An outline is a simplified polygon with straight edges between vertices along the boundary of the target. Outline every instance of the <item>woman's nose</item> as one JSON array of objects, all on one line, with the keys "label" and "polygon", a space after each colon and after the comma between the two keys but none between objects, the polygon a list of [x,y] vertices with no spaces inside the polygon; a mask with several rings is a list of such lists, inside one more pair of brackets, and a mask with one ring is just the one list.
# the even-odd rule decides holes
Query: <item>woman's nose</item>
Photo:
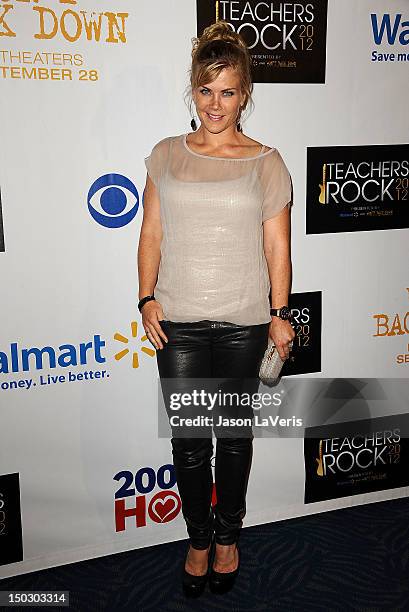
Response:
[{"label": "woman's nose", "polygon": [[220,108],[220,98],[217,96],[213,96],[211,102],[211,108],[215,110],[216,110]]}]

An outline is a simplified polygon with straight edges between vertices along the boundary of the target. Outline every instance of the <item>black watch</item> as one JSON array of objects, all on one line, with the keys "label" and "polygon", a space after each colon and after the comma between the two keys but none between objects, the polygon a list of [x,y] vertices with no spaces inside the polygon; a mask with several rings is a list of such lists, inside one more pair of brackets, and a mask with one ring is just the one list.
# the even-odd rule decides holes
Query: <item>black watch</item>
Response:
[{"label": "black watch", "polygon": [[144,297],[139,301],[138,306],[139,311],[141,312],[142,308],[146,302],[150,301],[151,300],[155,300],[155,299],[154,295],[149,295]]},{"label": "black watch", "polygon": [[284,320],[290,320],[291,322],[292,316],[290,309],[286,306],[282,306],[284,307],[277,309],[270,308],[270,315],[277,316]]}]

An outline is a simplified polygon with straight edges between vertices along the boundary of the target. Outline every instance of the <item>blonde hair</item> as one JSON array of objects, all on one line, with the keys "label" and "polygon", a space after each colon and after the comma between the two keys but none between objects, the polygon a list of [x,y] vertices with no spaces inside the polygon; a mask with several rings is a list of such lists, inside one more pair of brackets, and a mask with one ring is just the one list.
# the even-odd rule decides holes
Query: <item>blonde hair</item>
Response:
[{"label": "blonde hair", "polygon": [[190,89],[187,94],[190,110],[192,101],[192,92],[195,88],[215,80],[224,68],[230,67],[237,70],[240,79],[242,92],[245,98],[239,114],[239,122],[242,113],[249,103],[254,106],[252,98],[253,86],[251,71],[251,59],[246,43],[240,34],[233,31],[226,21],[220,20],[206,28],[200,37],[192,37],[192,63],[189,71],[190,81]]}]

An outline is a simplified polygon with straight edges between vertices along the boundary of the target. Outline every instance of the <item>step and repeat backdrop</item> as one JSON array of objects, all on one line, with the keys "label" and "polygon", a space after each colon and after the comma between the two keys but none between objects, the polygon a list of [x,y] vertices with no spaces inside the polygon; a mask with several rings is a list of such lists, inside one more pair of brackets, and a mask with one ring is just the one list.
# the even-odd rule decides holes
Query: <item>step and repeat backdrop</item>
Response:
[{"label": "step and repeat backdrop", "polygon": [[[292,235],[293,282],[290,303],[296,322],[296,347],[283,372],[283,380],[356,380],[352,394],[364,398],[365,380],[407,378],[409,359],[408,197],[409,185],[409,112],[409,6],[406,0],[328,0],[297,1],[163,0],[139,2],[108,0],[8,0],[0,3],[0,293],[0,577],[9,576],[187,537],[173,468],[170,440],[158,435],[158,379],[155,352],[144,334],[138,309],[137,249],[143,211],[144,159],[163,137],[191,132],[189,112],[185,100],[192,38],[211,22],[222,18],[245,37],[252,55],[255,109],[243,125],[246,134],[281,152],[293,180]],[[319,427],[302,437],[257,436],[247,502],[246,526],[408,495],[406,409],[402,410],[382,412],[354,421],[350,411],[348,434],[337,429],[323,434]]]}]

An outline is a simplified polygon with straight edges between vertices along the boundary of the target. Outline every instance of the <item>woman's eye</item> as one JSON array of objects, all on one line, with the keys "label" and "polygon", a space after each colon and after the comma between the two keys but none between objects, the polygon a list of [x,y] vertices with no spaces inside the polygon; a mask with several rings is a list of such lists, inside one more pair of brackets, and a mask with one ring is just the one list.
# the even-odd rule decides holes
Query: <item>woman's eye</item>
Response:
[{"label": "woman's eye", "polygon": [[[230,97],[234,95],[234,92],[230,91],[226,91],[228,92],[223,92],[225,96]],[[209,90],[207,89],[202,89],[201,88],[200,93],[206,95],[209,93]]]}]

